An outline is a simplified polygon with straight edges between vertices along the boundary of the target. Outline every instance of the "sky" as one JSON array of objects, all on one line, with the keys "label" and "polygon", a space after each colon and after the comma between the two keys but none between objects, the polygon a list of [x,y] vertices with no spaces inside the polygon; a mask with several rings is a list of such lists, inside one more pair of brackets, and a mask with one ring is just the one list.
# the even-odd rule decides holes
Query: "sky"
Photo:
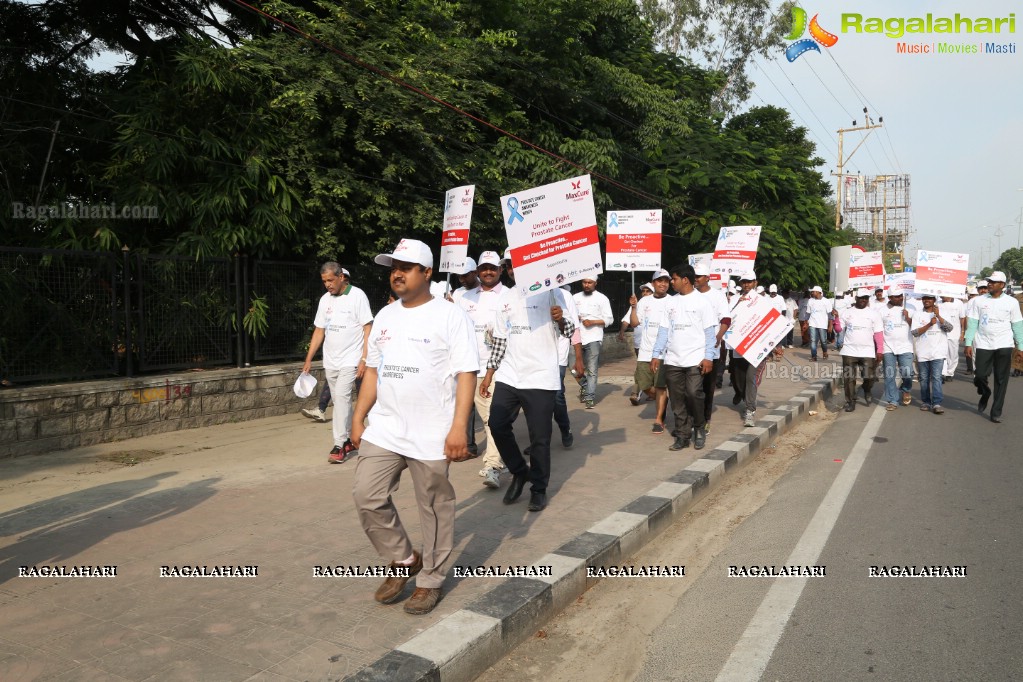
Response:
[{"label": "sky", "polygon": [[[837,157],[837,129],[863,125],[863,106],[867,106],[873,119],[883,118],[884,129],[875,130],[846,164],[845,171],[870,175],[903,173],[911,175],[911,233],[905,253],[911,265],[917,249],[969,253],[971,273],[991,264],[1001,251],[1023,244],[1018,220],[1023,210],[1023,84],[1023,5],[1005,0],[905,1],[894,3],[875,0],[801,0],[809,19],[816,13],[821,27],[838,36],[838,42],[820,53],[809,51],[790,63],[780,51],[775,60],[758,57],[750,75],[756,86],[750,105],[772,104],[789,110],[796,124],[806,127],[829,167],[821,169],[834,186]],[[842,13],[884,18],[938,16],[1005,17],[1016,13],[1016,33],[986,34],[977,33],[907,34],[898,40],[877,33],[842,32]],[[921,43],[983,43],[1015,44],[1015,54],[898,54],[898,42]],[[846,158],[864,133],[845,133],[844,149]]]}]

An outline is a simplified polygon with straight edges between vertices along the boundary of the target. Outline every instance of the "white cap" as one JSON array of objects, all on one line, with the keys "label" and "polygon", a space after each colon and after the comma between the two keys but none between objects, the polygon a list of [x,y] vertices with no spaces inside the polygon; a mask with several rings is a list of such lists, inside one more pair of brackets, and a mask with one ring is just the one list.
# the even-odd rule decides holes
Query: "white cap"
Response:
[{"label": "white cap", "polygon": [[342,267],[341,269],[341,273],[350,279],[351,279],[351,277],[350,273],[346,268]]},{"label": "white cap", "polygon": [[502,261],[506,261],[511,262],[512,260],[511,255],[511,251],[510,246],[505,249],[503,256]]},{"label": "white cap", "polygon": [[662,278],[666,278],[670,280],[670,275],[667,270],[663,269],[659,269],[661,270],[656,271],[650,280],[653,281]]},{"label": "white cap", "polygon": [[293,387],[293,390],[296,396],[300,398],[307,398],[311,395],[317,384],[317,379],[309,373],[301,373],[298,377]]},{"label": "white cap", "polygon": [[970,295],[978,295],[978,291],[976,287],[977,286],[972,286],[967,289],[967,294]]},{"label": "white cap", "polygon": [[756,281],[757,277],[754,271],[750,270],[743,273],[739,278],[739,282],[746,281]]},{"label": "white cap", "polygon": [[501,261],[501,257],[494,251],[484,251],[479,258],[477,268],[483,265],[491,265],[496,267],[500,267]]},{"label": "white cap", "polygon": [[643,283],[640,285],[640,289],[646,288],[652,292],[656,291],[655,290],[654,287],[652,283]]},{"label": "white cap", "polygon": [[449,283],[446,281],[432,282],[430,284],[430,293],[434,296],[442,297],[450,293],[451,289]]},{"label": "white cap", "polygon": [[771,284],[768,289],[769,294],[770,293],[777,293],[778,289],[776,284]]},{"label": "white cap", "polygon": [[988,282],[1000,282],[1004,283],[1007,281],[1004,272],[1000,271],[994,271],[986,278]]},{"label": "white cap", "polygon": [[726,286],[727,286],[727,290],[734,293],[736,290],[736,286],[734,280],[729,279]]},{"label": "white cap", "polygon": [[694,271],[696,276],[710,276],[710,268],[705,264],[699,264],[694,267]]},{"label": "white cap", "polygon": [[477,267],[476,262],[472,258],[467,256],[463,265],[461,268],[456,268],[452,270],[452,274],[459,275],[465,275],[476,271]]},{"label": "white cap", "polygon": [[374,262],[391,268],[393,260],[418,264],[426,268],[433,268],[433,257],[432,252],[426,244],[418,240],[412,239],[402,239],[397,246],[392,254],[380,254],[375,257]]},{"label": "white cap", "polygon": [[758,285],[755,290],[757,293],[762,294],[764,293],[764,289],[762,285]]},{"label": "white cap", "polygon": [[855,293],[856,298],[865,297],[869,297],[871,292],[866,288],[859,288]]},{"label": "white cap", "polygon": [[823,289],[819,286],[815,286],[810,289],[811,292],[816,292],[823,293]]}]

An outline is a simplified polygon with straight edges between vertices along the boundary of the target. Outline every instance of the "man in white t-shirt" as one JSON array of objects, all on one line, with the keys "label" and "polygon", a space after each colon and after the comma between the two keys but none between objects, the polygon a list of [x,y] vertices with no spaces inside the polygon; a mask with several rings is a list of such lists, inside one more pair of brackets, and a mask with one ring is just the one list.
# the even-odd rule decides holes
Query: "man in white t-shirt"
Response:
[{"label": "man in white t-shirt", "polygon": [[667,386],[662,365],[659,371],[655,373],[651,368],[652,353],[665,308],[669,302],[668,290],[671,280],[669,273],[663,269],[655,272],[651,285],[653,294],[634,302],[630,300],[630,324],[634,329],[634,334],[640,341],[634,378],[638,390],[657,402],[652,432],[656,435],[664,433],[664,420],[667,404]]},{"label": "man in white t-shirt", "polygon": [[679,294],[669,299],[662,317],[652,355],[651,370],[656,374],[662,361],[665,366],[665,379],[674,414],[674,441],[669,450],[676,451],[686,448],[692,442],[697,450],[704,448],[706,438],[703,393],[703,375],[713,372],[713,359],[716,352],[715,335],[720,322],[710,301],[695,289],[696,276],[693,267],[686,262],[675,266],[670,270],[672,287]]},{"label": "man in white t-shirt", "polygon": [[[782,317],[786,317],[788,312],[785,300],[778,292],[778,288],[776,284],[770,284],[767,290],[767,296],[769,301],[775,309],[779,312]],[[775,350],[775,357],[780,359],[785,343],[784,337],[779,343]]]},{"label": "man in white t-shirt", "polygon": [[988,376],[994,373],[994,399],[991,407],[990,418],[992,422],[1000,423],[1013,355],[1023,358],[1023,318],[1018,301],[1004,293],[1006,278],[1003,272],[995,271],[988,277],[989,293],[971,300],[972,306],[967,314],[967,328],[965,336],[966,356],[975,358],[974,383],[981,398],[977,409],[983,414],[993,393],[988,384]]},{"label": "man in white t-shirt", "polygon": [[598,374],[599,361],[605,327],[613,323],[614,317],[608,297],[596,290],[597,281],[594,277],[581,280],[582,291],[573,296],[581,325],[580,334],[585,368],[586,384],[579,396],[589,410],[594,408]]},{"label": "man in white t-shirt", "polygon": [[[900,399],[897,389],[901,389],[901,404],[908,406],[911,402],[911,393],[913,374],[913,362],[914,350],[910,326],[911,316],[904,306],[904,296],[902,291],[891,293],[884,308],[879,309],[883,330],[884,353],[883,357],[884,401],[889,412],[897,409]],[[897,384],[897,378],[902,381]]]},{"label": "man in white t-shirt", "polygon": [[870,299],[869,304],[870,308],[878,311],[884,308],[887,304],[887,302],[884,288],[880,286],[874,289],[874,297]]},{"label": "man in white t-shirt", "polygon": [[[854,306],[854,298],[852,290],[844,292],[840,291],[836,293],[833,305],[833,316],[838,319],[845,310]],[[840,352],[844,341],[844,328],[835,329],[835,349]]]},{"label": "man in white t-shirt", "polygon": [[488,425],[491,403],[491,399],[479,394],[478,387],[485,375],[485,363],[489,359],[493,329],[497,323],[497,316],[506,287],[500,282],[501,270],[500,256],[495,251],[485,251],[480,255],[477,271],[479,285],[458,297],[456,301],[473,321],[481,370],[478,375],[476,391],[474,389],[474,403],[483,423],[487,442],[483,457],[483,485],[492,488],[499,488],[499,474],[504,466]]},{"label": "man in white t-shirt", "polygon": [[922,309],[913,314],[911,323],[912,334],[915,338],[915,352],[920,375],[919,379],[921,400],[921,410],[931,411],[935,414],[944,414],[944,409],[941,404],[943,400],[942,370],[947,354],[949,332],[955,331],[952,323],[944,318],[939,308],[935,305],[936,297],[930,294],[925,294],[921,297]]},{"label": "man in white t-shirt", "polygon": [[953,326],[953,332],[949,332],[947,341],[948,347],[947,357],[943,367],[943,383],[953,380],[959,361],[959,346],[965,334],[965,303],[955,298],[943,296],[941,299],[940,308],[942,314]]},{"label": "man in white t-shirt", "polygon": [[877,312],[869,308],[870,295],[867,289],[858,289],[856,294],[854,307],[848,309],[842,314],[841,323],[847,329],[842,352],[842,361],[846,402],[845,411],[852,412],[856,404],[856,385],[857,371],[863,377],[863,392],[866,405],[870,407],[872,400],[871,390],[875,381],[877,364],[883,359],[883,331],[881,319]]},{"label": "man in white t-shirt", "polygon": [[456,301],[468,291],[473,289],[479,286],[478,269],[476,261],[472,258],[467,256],[463,266],[452,271],[459,279],[460,287],[451,292],[450,297],[451,301]]},{"label": "man in white t-shirt", "polygon": [[[773,355],[769,354],[759,364],[755,365],[738,354],[733,352],[732,362],[733,370],[733,389],[735,393],[732,400],[733,405],[742,405],[743,424],[747,427],[753,427],[756,423],[756,407],[759,386],[768,361]],[[739,285],[741,294],[730,310],[734,311],[738,306],[755,299],[760,296],[756,291],[756,274],[752,270],[740,276]],[[784,352],[779,349],[779,353]]]},{"label": "man in white t-shirt", "polygon": [[[619,342],[624,342],[625,338],[625,333],[632,327],[631,322],[631,315],[633,310],[637,304],[639,299],[653,294],[653,284],[648,282],[640,284],[640,294],[638,299],[635,294],[630,295],[630,306],[620,320],[620,326],[617,338]],[[642,402],[642,398],[644,394],[634,382],[629,395],[629,400],[633,406],[637,406]],[[633,330],[633,337],[634,355],[638,358],[641,335],[637,330]]]},{"label": "man in white t-shirt", "polygon": [[[695,287],[698,293],[710,301],[719,323],[715,333],[715,353],[713,358],[714,368],[711,372],[703,375],[704,408],[704,431],[709,433],[713,409],[713,402],[718,374],[723,372],[724,358],[722,352],[722,340],[731,323],[731,308],[724,291],[718,287],[710,287],[710,268],[704,264],[694,265],[694,272],[696,276]],[[775,285],[771,285],[776,290]]]},{"label": "man in white t-shirt", "polygon": [[[568,294],[559,288],[527,296],[517,287],[508,289],[502,301],[493,335],[493,344],[479,392],[485,397],[489,396],[493,385],[490,419],[490,429],[503,460],[513,477],[503,501],[509,505],[518,499],[526,482],[531,481],[531,494],[528,511],[542,511],[547,505],[546,492],[550,475],[550,446],[556,394],[561,386],[559,337],[571,339],[577,323],[565,314]],[[530,440],[530,462],[527,466],[514,434],[513,426],[520,410],[524,413]]]},{"label": "man in white t-shirt", "polygon": [[333,446],[327,458],[330,463],[342,463],[359,453],[350,438],[352,389],[355,382],[361,380],[365,371],[366,343],[373,319],[365,292],[351,284],[343,268],[337,262],[326,262],[321,267],[321,280],[327,292],[319,300],[310,345],[302,371],[308,373],[315,355],[322,345],[324,374],[334,402],[332,422]]},{"label": "man in white t-shirt", "polygon": [[[374,262],[390,268],[390,286],[398,300],[379,311],[369,338],[366,375],[353,416],[352,439],[359,450],[352,493],[363,530],[381,557],[390,560],[391,575],[376,589],[375,600],[387,604],[398,601],[408,580],[416,575],[416,589],[403,608],[408,614],[428,614],[438,602],[454,546],[455,492],[448,478],[449,463],[469,458],[466,430],[479,368],[478,350],[471,320],[461,307],[430,294],[433,254],[420,240],[402,239],[392,254],[379,254]],[[423,536],[422,554],[416,551],[402,524],[393,501],[403,470],[410,470]]]},{"label": "man in white t-shirt", "polygon": [[823,297],[823,289],[819,286],[814,286],[811,290],[811,296],[806,305],[806,313],[810,337],[811,361],[817,361],[818,351],[818,345],[821,349],[823,360],[828,358],[827,342],[829,334],[833,329],[832,312],[834,307],[832,301]]}]

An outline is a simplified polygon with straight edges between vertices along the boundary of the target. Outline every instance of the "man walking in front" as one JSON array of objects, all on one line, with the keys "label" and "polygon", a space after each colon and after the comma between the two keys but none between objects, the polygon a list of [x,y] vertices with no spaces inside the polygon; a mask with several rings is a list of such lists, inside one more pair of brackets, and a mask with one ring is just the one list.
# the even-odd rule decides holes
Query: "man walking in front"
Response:
[{"label": "man walking in front", "polygon": [[995,271],[988,277],[989,293],[974,299],[967,317],[967,327],[965,339],[966,357],[974,357],[974,384],[980,397],[978,409],[983,415],[992,396],[992,391],[988,384],[988,377],[994,373],[994,399],[991,405],[990,420],[995,423],[1000,423],[1013,355],[1023,358],[1023,319],[1018,301],[1004,293],[1006,278],[1003,272]]},{"label": "man walking in front", "polygon": [[[883,359],[884,395],[887,411],[895,411],[900,400],[897,389],[901,387],[901,404],[910,405],[913,373],[913,360],[914,350],[910,326],[912,318],[903,305],[904,294],[899,291],[891,293],[885,307],[880,310],[883,333],[884,354]],[[901,386],[897,386],[897,376],[901,381]]]},{"label": "man walking in front", "polygon": [[581,325],[580,334],[585,369],[586,383],[581,396],[587,409],[594,409],[599,361],[605,327],[613,323],[614,317],[608,298],[596,290],[597,281],[594,277],[581,280],[582,290],[573,297]]},{"label": "man walking in front", "polygon": [[[402,239],[392,254],[379,254],[374,261],[390,268],[390,286],[399,301],[380,310],[368,342],[366,377],[353,415],[352,440],[360,448],[352,494],[363,530],[381,557],[391,560],[390,568],[395,574],[379,585],[374,598],[387,605],[399,599],[408,580],[416,575],[416,588],[403,609],[414,615],[429,613],[437,604],[454,544],[455,492],[448,478],[448,463],[468,458],[466,431],[479,364],[472,321],[460,307],[430,294],[433,257],[429,247],[418,240]],[[423,552],[416,552],[402,524],[392,499],[404,469],[410,472],[423,535]]]},{"label": "man walking in front", "polygon": [[845,340],[841,354],[846,402],[845,411],[852,412],[856,405],[856,378],[858,370],[863,379],[863,392],[866,405],[870,407],[872,400],[871,390],[875,381],[877,364],[882,360],[884,351],[883,330],[880,316],[869,307],[870,297],[869,290],[859,289],[856,294],[854,307],[848,309],[842,314],[841,321],[846,330]]},{"label": "man walking in front", "polygon": [[710,301],[695,290],[696,277],[692,265],[680,264],[671,269],[671,283],[678,295],[668,300],[660,325],[651,363],[651,370],[656,375],[663,360],[665,367],[665,377],[674,415],[674,428],[672,434],[675,439],[669,450],[676,451],[686,448],[692,442],[697,450],[702,449],[706,440],[703,394],[703,375],[712,372],[716,345],[715,336],[720,323]]},{"label": "man walking in front", "polygon": [[321,280],[327,291],[319,301],[310,345],[302,371],[308,374],[314,356],[322,345],[325,377],[334,403],[332,422],[334,444],[328,456],[329,463],[342,463],[359,453],[350,436],[352,388],[355,382],[362,379],[366,365],[366,343],[373,319],[365,292],[351,284],[345,270],[337,262],[326,262],[321,267]]}]

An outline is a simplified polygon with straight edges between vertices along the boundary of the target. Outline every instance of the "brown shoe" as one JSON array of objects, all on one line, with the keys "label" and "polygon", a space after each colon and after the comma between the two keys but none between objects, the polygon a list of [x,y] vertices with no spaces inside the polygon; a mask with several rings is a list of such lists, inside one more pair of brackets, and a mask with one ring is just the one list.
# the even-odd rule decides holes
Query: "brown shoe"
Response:
[{"label": "brown shoe", "polygon": [[441,594],[441,588],[421,588],[417,587],[410,598],[404,606],[404,612],[414,615],[421,615],[426,614],[432,611],[440,600]]},{"label": "brown shoe", "polygon": [[413,550],[414,561],[412,565],[406,566],[392,561],[389,566],[390,569],[403,568],[408,568],[408,575],[403,577],[394,576],[386,578],[384,582],[379,586],[374,595],[374,599],[379,602],[385,604],[393,603],[399,599],[407,582],[413,577],[421,571],[423,565],[421,555],[418,551]]}]

